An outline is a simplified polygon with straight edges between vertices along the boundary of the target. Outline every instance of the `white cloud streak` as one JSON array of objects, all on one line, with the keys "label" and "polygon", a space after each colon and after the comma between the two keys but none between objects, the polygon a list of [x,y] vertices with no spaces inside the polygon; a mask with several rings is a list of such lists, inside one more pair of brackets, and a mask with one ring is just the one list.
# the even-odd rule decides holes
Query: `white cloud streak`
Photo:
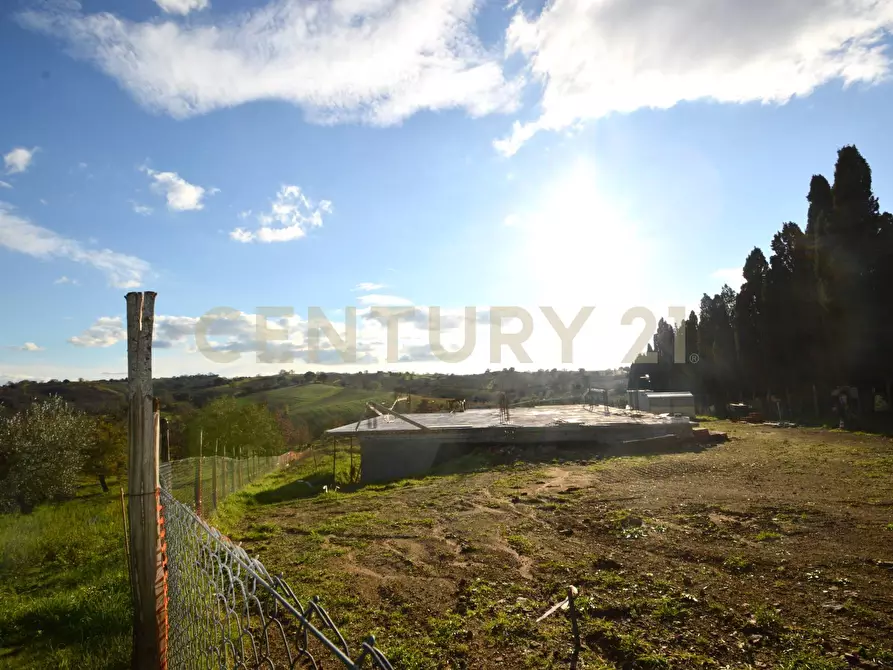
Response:
[{"label": "white cloud streak", "polygon": [[44,347],[42,347],[33,342],[26,342],[22,345],[12,346],[7,346],[2,348],[18,351],[29,352],[34,352],[45,351]]},{"label": "white cloud streak", "polygon": [[413,302],[406,298],[392,295],[376,294],[357,296],[357,301],[360,305],[371,306],[412,306]]},{"label": "white cloud streak", "polygon": [[462,109],[473,116],[515,109],[522,82],[505,80],[501,54],[485,49],[473,31],[477,0],[333,0],[323,3],[307,0],[275,0],[259,8],[226,17],[214,23],[189,24],[165,20],[134,22],[109,13],[86,14],[78,10],[30,10],[17,14],[18,20],[28,28],[59,37],[69,45],[76,56],[89,60],[119,83],[143,106],[180,119],[254,101],[275,99],[301,106],[311,120],[327,123],[358,120],[381,125],[396,124],[421,110]]},{"label": "white cloud streak", "polygon": [[308,229],[323,226],[323,215],[332,213],[332,202],[323,200],[316,204],[309,200],[298,186],[286,185],[281,187],[272,203],[269,211],[256,216],[259,226],[255,231],[240,227],[230,231],[230,238],[241,243],[247,243],[256,241],[267,243],[291,241],[305,236]]},{"label": "white cloud streak", "polygon": [[360,282],[354,287],[353,291],[368,292],[382,289],[386,286],[383,284],[371,282]]},{"label": "white cloud streak", "polygon": [[175,172],[160,172],[144,166],[142,170],[152,179],[151,187],[154,192],[165,197],[168,209],[175,211],[193,211],[203,209],[204,205],[203,200],[206,193],[211,194],[216,193],[217,189],[208,190],[203,187],[189,183]]},{"label": "white cloud streak", "polygon": [[79,284],[78,280],[70,278],[66,276],[61,276],[52,283],[59,285],[62,284],[66,284],[77,285]]},{"label": "white cloud streak", "polygon": [[152,207],[135,202],[131,202],[133,212],[137,214],[142,216],[146,216],[151,215],[154,211]]},{"label": "white cloud streak", "polygon": [[36,225],[27,219],[13,213],[10,206],[0,201],[0,245],[10,250],[41,259],[63,258],[79,263],[89,265],[105,274],[110,285],[117,288],[134,288],[141,285],[144,277],[151,269],[150,264],[139,258],[106,249],[95,249],[87,247],[80,242],[60,235],[51,230]]},{"label": "white cloud streak", "polygon": [[38,147],[28,149],[24,147],[16,147],[3,156],[5,170],[7,174],[15,174],[25,172],[28,168],[33,160],[34,154],[38,151]]},{"label": "white cloud streak", "polygon": [[12,185],[7,182],[0,180],[0,188],[5,188],[9,189],[13,188]]},{"label": "white cloud streak", "polygon": [[710,100],[725,103],[760,102],[782,104],[797,96],[806,96],[825,83],[837,80],[845,85],[879,82],[890,74],[890,57],[881,40],[893,24],[893,3],[889,0],[711,0],[679,0],[669,3],[664,0],[556,0],[547,4],[537,17],[516,13],[506,34],[506,55],[520,53],[528,59],[530,74],[544,86],[539,118],[527,123],[515,122],[510,135],[493,143],[500,152],[510,156],[538,131],[566,129],[579,121],[601,118],[613,112],[626,113],[645,108],[667,109],[683,101]]},{"label": "white cloud streak", "polygon": [[193,11],[197,11],[205,9],[210,6],[209,0],[154,0],[161,10],[169,14],[186,15]]}]

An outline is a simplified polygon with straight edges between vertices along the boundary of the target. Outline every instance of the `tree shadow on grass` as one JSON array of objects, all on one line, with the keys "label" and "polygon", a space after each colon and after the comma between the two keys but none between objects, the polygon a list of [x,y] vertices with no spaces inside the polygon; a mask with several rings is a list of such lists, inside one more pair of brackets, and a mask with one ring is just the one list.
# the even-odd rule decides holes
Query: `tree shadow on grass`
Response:
[{"label": "tree shadow on grass", "polygon": [[694,440],[667,440],[661,437],[639,440],[628,443],[597,443],[562,445],[549,444],[532,446],[478,445],[451,458],[439,456],[431,472],[422,476],[464,474],[526,463],[534,465],[555,464],[586,464],[603,459],[627,456],[657,456],[666,454],[699,453],[716,446],[715,442],[698,442]]},{"label": "tree shadow on grass", "polygon": [[120,635],[129,635],[131,631],[130,602],[129,586],[114,585],[107,583],[101,588],[83,590],[79,592],[60,592],[54,597],[33,600],[29,605],[0,619],[0,637],[3,641],[3,646],[12,649],[37,643],[54,647],[81,645]]},{"label": "tree shadow on grass", "polygon": [[[338,484],[338,489],[344,493],[362,491],[386,491],[416,485],[431,477],[476,473],[523,464],[539,465],[586,464],[603,459],[627,456],[655,456],[665,454],[698,453],[714,447],[717,443],[703,443],[692,440],[665,441],[659,438],[640,440],[635,443],[619,444],[542,445],[530,446],[478,445],[471,447],[442,447],[431,469],[424,473],[391,481],[353,484]],[[255,502],[262,505],[314,498],[323,493],[325,486],[332,486],[332,473],[318,471],[312,474],[300,476],[278,487],[254,493]]]},{"label": "tree shadow on grass", "polygon": [[331,486],[332,480],[331,473],[324,473],[319,472],[306,476],[296,475],[296,479],[285,483],[278,487],[260,491],[254,494],[255,501],[260,504],[274,504],[292,500],[306,499],[315,497],[323,491],[323,486]]}]

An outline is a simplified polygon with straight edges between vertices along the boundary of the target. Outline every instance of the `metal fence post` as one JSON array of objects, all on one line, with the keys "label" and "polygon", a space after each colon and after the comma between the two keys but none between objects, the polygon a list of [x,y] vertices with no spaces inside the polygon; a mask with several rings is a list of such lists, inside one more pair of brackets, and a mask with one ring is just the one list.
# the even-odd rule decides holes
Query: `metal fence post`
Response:
[{"label": "metal fence post", "polygon": [[132,666],[135,670],[167,668],[167,605],[164,554],[165,550],[160,503],[159,476],[159,414],[155,411],[152,394],[152,348],[155,292],[131,292],[126,295],[128,354],[128,434],[129,452],[128,475],[129,516],[133,605],[133,635]]}]

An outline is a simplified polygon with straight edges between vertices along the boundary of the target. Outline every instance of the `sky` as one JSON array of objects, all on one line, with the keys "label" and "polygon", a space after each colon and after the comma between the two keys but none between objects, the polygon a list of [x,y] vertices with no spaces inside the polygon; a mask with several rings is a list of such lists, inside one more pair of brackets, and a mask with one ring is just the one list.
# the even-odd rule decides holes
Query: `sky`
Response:
[{"label": "sky", "polygon": [[[727,283],[738,289],[744,257],[756,245],[767,251],[772,236],[786,220],[805,224],[809,177],[819,172],[831,178],[838,147],[856,143],[871,165],[882,209],[893,197],[893,87],[891,79],[893,0],[555,0],[551,2],[450,0],[99,0],[8,0],[0,15],[0,381],[122,377],[126,369],[125,293],[156,291],[154,375],[213,373],[229,376],[312,370],[482,371],[487,368],[611,368],[630,362],[660,319],[697,310],[700,296]],[[521,348],[501,345],[514,332],[524,338]]]}]

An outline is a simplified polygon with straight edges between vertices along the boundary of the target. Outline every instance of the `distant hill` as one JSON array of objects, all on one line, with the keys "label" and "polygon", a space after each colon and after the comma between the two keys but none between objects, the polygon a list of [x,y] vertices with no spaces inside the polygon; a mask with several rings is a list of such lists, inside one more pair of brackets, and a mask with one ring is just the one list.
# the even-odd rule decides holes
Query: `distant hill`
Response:
[{"label": "distant hill", "polygon": [[[267,404],[273,410],[281,410],[297,425],[304,424],[313,438],[328,428],[358,420],[364,415],[367,400],[376,400],[390,405],[396,396],[412,396],[412,411],[433,411],[448,407],[450,399],[465,399],[468,407],[495,406],[501,393],[506,393],[512,402],[545,403],[578,399],[587,387],[608,388],[613,399],[625,397],[627,369],[600,371],[570,370],[541,370],[534,372],[521,372],[510,368],[469,375],[435,374],[420,375],[400,372],[321,373],[309,372],[300,374],[282,370],[276,375],[229,378],[211,374],[163,378],[154,380],[154,392],[167,416],[186,416],[220,396],[230,395],[244,400]],[[18,411],[33,402],[57,394],[88,413],[122,415],[126,412],[127,386],[125,379],[84,381],[54,380],[47,382],[24,381],[0,386],[0,412]],[[398,409],[406,410],[405,402]]]},{"label": "distant hill", "polygon": [[312,436],[316,436],[330,428],[364,418],[366,411],[366,402],[370,400],[390,403],[393,394],[381,391],[373,392],[355,388],[347,388],[320,383],[313,383],[287,387],[246,395],[244,400],[254,400],[265,403],[273,410],[281,409],[292,420],[299,418],[305,422]]}]

